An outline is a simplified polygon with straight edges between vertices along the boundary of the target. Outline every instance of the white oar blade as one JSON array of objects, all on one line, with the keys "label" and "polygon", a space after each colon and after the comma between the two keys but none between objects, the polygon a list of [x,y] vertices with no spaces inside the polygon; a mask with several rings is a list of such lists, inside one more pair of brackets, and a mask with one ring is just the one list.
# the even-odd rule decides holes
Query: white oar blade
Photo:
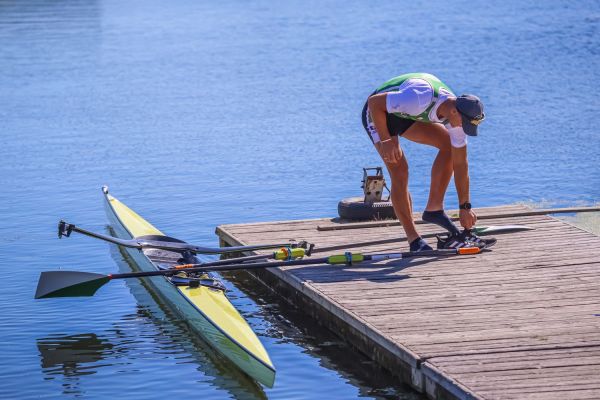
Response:
[{"label": "white oar blade", "polygon": [[108,276],[95,273],[72,271],[48,271],[41,273],[35,296],[36,299],[54,297],[68,297],[91,296],[102,286],[110,280]]},{"label": "white oar blade", "polygon": [[481,235],[489,235],[503,233],[519,232],[522,231],[534,230],[535,228],[530,227],[523,225],[501,225],[495,226],[491,225],[493,226],[488,226],[476,227],[472,229],[476,234]]}]

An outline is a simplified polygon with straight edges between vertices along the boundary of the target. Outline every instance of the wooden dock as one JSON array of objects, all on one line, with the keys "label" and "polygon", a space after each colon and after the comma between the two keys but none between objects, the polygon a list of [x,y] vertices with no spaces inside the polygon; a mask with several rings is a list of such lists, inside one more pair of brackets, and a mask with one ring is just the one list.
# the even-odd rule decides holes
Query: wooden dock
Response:
[{"label": "wooden dock", "polygon": [[[358,266],[308,266],[277,268],[253,271],[255,276],[417,390],[435,399],[600,399],[600,237],[547,215],[510,217],[527,209],[524,205],[477,209],[478,216],[492,215],[492,219],[480,219],[479,225],[525,224],[536,230],[498,235],[499,243],[489,252],[471,256],[405,260]],[[399,226],[370,227],[368,223],[339,230],[341,224],[331,219],[223,225],[216,229],[222,245],[240,245],[285,241],[292,238],[311,241],[324,251],[319,256],[347,251],[373,253],[409,249]],[[426,224],[419,226],[421,234],[437,232],[440,228]],[[376,245],[363,244],[349,249],[344,243],[379,241]]]}]

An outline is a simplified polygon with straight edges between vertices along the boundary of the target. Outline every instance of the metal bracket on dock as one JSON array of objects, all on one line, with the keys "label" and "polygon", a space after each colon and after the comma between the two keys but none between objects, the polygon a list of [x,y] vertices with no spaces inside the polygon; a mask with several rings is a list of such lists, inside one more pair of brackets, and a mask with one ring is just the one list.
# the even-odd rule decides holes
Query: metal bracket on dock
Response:
[{"label": "metal bracket on dock", "polygon": [[[388,192],[388,201],[389,199],[389,190],[385,182],[385,179],[383,174],[382,167],[367,167],[363,169],[363,178],[361,187],[364,192],[364,203],[370,204],[383,201],[382,200],[383,191],[385,188]],[[375,175],[370,175],[368,171],[375,171]]]}]

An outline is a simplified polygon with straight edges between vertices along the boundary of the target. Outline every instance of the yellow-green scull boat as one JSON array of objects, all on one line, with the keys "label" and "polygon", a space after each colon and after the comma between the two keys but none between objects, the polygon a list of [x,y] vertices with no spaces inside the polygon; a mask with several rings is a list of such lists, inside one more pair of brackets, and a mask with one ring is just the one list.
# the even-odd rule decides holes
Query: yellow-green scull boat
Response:
[{"label": "yellow-green scull boat", "polygon": [[[149,289],[162,299],[198,334],[213,348],[255,380],[268,387],[272,387],[275,379],[275,369],[271,360],[263,345],[245,320],[227,298],[224,286],[214,276],[204,273],[191,281],[185,276],[159,276],[144,278],[148,283]],[[106,211],[112,227],[117,237],[124,239],[140,239],[185,243],[181,241],[167,236],[109,193],[107,188],[103,187]],[[142,271],[153,271],[172,267],[180,263],[191,264],[199,262],[191,253],[149,248],[144,249],[121,247],[133,260],[136,266]]]}]

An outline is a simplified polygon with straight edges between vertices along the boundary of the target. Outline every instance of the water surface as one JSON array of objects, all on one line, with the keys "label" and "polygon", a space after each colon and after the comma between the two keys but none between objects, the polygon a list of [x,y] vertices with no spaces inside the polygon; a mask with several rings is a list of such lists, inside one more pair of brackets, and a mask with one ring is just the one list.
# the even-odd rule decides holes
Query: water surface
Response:
[{"label": "water surface", "polygon": [[[383,81],[404,72],[425,71],[438,75],[458,92],[476,92],[485,102],[487,119],[469,146],[473,205],[480,206],[525,202],[549,206],[591,204],[600,199],[600,140],[595,122],[600,107],[593,87],[600,77],[599,42],[600,5],[597,1],[525,3],[514,1],[494,3],[428,1],[401,4],[389,1],[197,1],[0,1],[0,159],[0,258],[2,267],[0,315],[0,398],[155,398],[192,393],[203,398],[417,398],[332,334],[241,273],[225,276],[231,299],[262,339],[278,370],[274,389],[259,388],[218,359],[136,281],[110,283],[91,299],[32,300],[39,271],[60,268],[106,273],[128,269],[127,261],[114,248],[81,236],[59,241],[54,237],[59,217],[101,233],[106,227],[99,186],[109,184],[113,193],[165,232],[194,243],[215,245],[214,226],[225,223],[335,216],[337,200],[360,193],[361,166],[381,165],[360,124],[360,111],[367,95]],[[411,168],[411,189],[416,209],[422,209],[427,197],[429,167],[436,152],[422,146],[404,144]],[[456,194],[451,187],[447,207],[456,207]]]}]

